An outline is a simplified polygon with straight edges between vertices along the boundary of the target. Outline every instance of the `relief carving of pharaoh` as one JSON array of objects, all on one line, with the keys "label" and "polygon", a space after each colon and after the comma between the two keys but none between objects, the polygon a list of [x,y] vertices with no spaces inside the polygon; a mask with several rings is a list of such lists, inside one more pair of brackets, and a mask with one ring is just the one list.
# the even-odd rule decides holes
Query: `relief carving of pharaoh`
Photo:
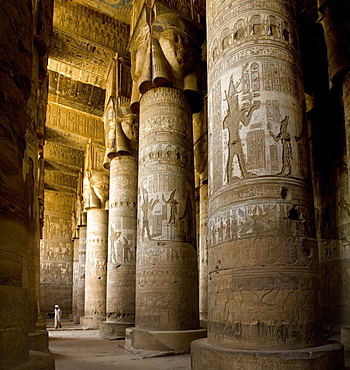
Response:
[{"label": "relief carving of pharaoh", "polygon": [[132,49],[132,73],[133,85],[131,103],[131,108],[133,112],[137,112],[139,99],[145,92],[154,87],[174,87],[183,90],[188,97],[194,113],[200,111],[202,107],[200,83],[200,57],[199,40],[195,39],[198,34],[189,23],[181,18],[177,15],[168,13],[159,15],[149,24],[145,21],[139,26],[135,40]]}]

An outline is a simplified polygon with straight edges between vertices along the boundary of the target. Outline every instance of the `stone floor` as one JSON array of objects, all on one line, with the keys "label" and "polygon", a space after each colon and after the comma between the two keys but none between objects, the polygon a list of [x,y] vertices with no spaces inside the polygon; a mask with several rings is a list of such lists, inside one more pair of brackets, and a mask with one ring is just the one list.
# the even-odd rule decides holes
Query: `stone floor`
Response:
[{"label": "stone floor", "polygon": [[141,358],[129,352],[124,349],[124,340],[114,340],[110,341],[102,339],[98,335],[98,330],[81,330],[80,326],[68,321],[63,320],[61,329],[54,329],[52,319],[47,322],[47,329],[49,333],[49,345],[51,353],[55,358],[56,370],[97,370],[101,369],[126,370],[191,370],[190,361],[191,363],[190,355],[184,355],[150,358]]},{"label": "stone floor", "polygon": [[[101,369],[120,370],[191,370],[191,360],[190,355],[183,355],[163,357],[147,358],[142,358],[124,349],[124,340],[116,340],[108,341],[103,339],[98,336],[98,330],[82,330],[79,325],[73,323],[67,320],[63,320],[61,329],[53,329],[53,320],[47,320],[47,329],[49,333],[49,342],[50,350],[55,358],[56,370],[97,370]],[[346,370],[350,370],[350,352],[346,351],[345,356]],[[341,338],[333,337],[333,341]]]}]

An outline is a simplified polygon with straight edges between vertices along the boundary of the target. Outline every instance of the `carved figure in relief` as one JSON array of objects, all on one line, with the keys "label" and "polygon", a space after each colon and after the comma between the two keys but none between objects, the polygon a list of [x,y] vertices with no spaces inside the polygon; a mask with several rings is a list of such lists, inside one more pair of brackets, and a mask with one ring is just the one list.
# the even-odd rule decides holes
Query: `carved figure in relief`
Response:
[{"label": "carved figure in relief", "polygon": [[123,237],[123,252],[124,262],[131,262],[133,259],[133,252],[131,248],[131,244],[129,244],[129,242],[127,238]]},{"label": "carved figure in relief", "polygon": [[234,180],[232,172],[234,157],[237,156],[237,157],[241,172],[243,178],[247,178],[249,174],[246,168],[246,162],[239,131],[241,122],[244,126],[248,126],[251,120],[254,111],[260,108],[260,101],[254,101],[248,106],[242,109],[241,108],[239,102],[238,94],[235,87],[232,76],[231,77],[229,85],[228,94],[225,92],[228,108],[226,116],[223,121],[223,127],[228,129],[229,134],[228,143],[228,158],[226,168],[226,178],[228,183]]},{"label": "carved figure in relief", "polygon": [[168,223],[174,223],[176,222],[177,210],[177,205],[180,203],[174,198],[175,196],[176,189],[172,191],[168,200],[165,200],[164,195],[162,195],[163,200],[165,203],[170,205],[170,214]]},{"label": "carved figure in relief", "polygon": [[120,237],[121,233],[121,232],[115,230],[115,226],[111,225],[110,234],[111,247],[110,254],[110,261],[113,263],[117,263],[118,259],[117,247],[115,246],[115,242],[117,242]]},{"label": "carved figure in relief", "polygon": [[281,141],[282,147],[282,168],[278,175],[287,176],[291,175],[292,169],[292,155],[291,136],[288,130],[289,117],[285,115],[285,118],[281,122],[280,127],[280,131],[276,136],[272,131],[270,121],[268,124],[268,129],[270,134],[273,138],[275,142]]},{"label": "carved figure in relief", "polygon": [[149,202],[149,198],[147,190],[143,189],[142,190],[143,200],[143,204],[141,205],[141,209],[143,214],[142,219],[142,225],[143,223],[142,230],[142,238],[145,232],[147,236],[148,240],[151,240],[151,236],[149,226],[149,211],[152,211],[155,206],[159,201],[159,198],[154,199],[150,201]]},{"label": "carved figure in relief", "polygon": [[350,207],[349,203],[345,200],[344,196],[341,196],[339,201],[338,204],[338,205],[340,209],[340,211],[344,211],[348,216],[349,218],[350,216]]}]

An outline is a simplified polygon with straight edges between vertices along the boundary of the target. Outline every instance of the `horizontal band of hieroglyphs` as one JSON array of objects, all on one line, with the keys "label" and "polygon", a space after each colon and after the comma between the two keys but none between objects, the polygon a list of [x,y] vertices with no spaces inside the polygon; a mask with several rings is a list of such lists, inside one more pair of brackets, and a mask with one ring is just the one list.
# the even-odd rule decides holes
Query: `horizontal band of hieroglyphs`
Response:
[{"label": "horizontal band of hieroglyphs", "polygon": [[139,287],[154,286],[170,286],[174,285],[179,286],[187,286],[193,282],[196,281],[197,273],[195,270],[187,269],[173,269],[151,269],[153,270],[148,269],[143,271],[139,269],[136,274],[136,282]]},{"label": "horizontal band of hieroglyphs", "polygon": [[305,207],[312,207],[313,205],[312,189],[309,185],[301,181],[294,179],[281,179],[276,177],[272,178],[258,178],[242,181],[232,186],[227,186],[210,197],[209,202],[209,213],[213,214],[218,211],[222,211],[226,207],[230,207],[252,201],[258,202],[263,199],[266,201],[268,199],[278,202],[284,199],[289,203],[297,204],[301,204]]},{"label": "horizontal band of hieroglyphs", "polygon": [[88,7],[71,3],[66,1],[55,1],[54,25],[68,30],[74,34],[95,41],[96,43],[104,45],[120,52],[125,52],[129,39],[130,29],[128,25],[113,18],[98,12]]},{"label": "horizontal band of hieroglyphs", "polygon": [[154,264],[161,265],[170,265],[181,263],[182,266],[193,266],[197,258],[196,253],[192,246],[185,248],[178,248],[170,246],[162,247],[157,247],[153,248],[148,244],[145,250],[143,250],[142,246],[138,247],[137,256],[137,266],[153,266]]},{"label": "horizontal band of hieroglyphs", "polygon": [[218,27],[220,27],[220,21],[225,22],[228,20],[225,17],[225,11],[228,11],[230,14],[230,20],[234,16],[238,16],[243,13],[247,11],[256,11],[257,14],[260,14],[262,10],[267,10],[276,12],[282,15],[289,15],[292,11],[293,7],[287,7],[288,2],[284,1],[262,0],[252,0],[242,1],[238,3],[236,0],[223,0],[219,2],[213,1],[209,2],[207,9],[208,19],[208,23],[218,24]]},{"label": "horizontal band of hieroglyphs", "polygon": [[209,270],[213,272],[221,270],[237,268],[249,268],[267,266],[266,268],[287,266],[302,267],[308,272],[318,267],[318,247],[315,239],[298,238],[285,235],[277,237],[276,236],[266,237],[254,237],[219,245],[209,249],[208,253],[209,259]]},{"label": "horizontal band of hieroglyphs", "polygon": [[[220,274],[212,273],[210,275],[211,281],[209,289],[209,294],[213,294],[218,293],[234,291],[248,291],[293,290],[302,290],[315,291],[319,289],[320,285],[320,281],[319,276],[302,276],[292,274],[288,274],[283,268],[280,272],[276,271],[273,273],[279,273],[278,276],[272,276],[267,273],[263,275],[254,276],[247,271],[246,276],[234,276],[234,273],[230,276],[225,275],[221,278]],[[229,283],[226,283],[227,279]],[[224,283],[224,290],[223,288]]]}]

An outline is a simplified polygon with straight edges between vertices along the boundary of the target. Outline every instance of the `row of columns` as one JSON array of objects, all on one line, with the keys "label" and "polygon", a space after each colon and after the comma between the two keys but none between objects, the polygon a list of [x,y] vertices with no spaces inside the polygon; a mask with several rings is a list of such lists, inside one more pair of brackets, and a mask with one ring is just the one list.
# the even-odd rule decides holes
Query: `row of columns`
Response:
[{"label": "row of columns", "polygon": [[[259,368],[263,365],[273,369],[281,366],[286,369],[342,366],[342,345],[322,342],[319,299],[320,287],[318,252],[316,243],[312,188],[310,179],[304,95],[298,47],[295,2],[281,0],[269,2],[235,0],[228,7],[226,2],[210,2],[207,11],[209,185],[202,174],[200,183],[202,235],[200,245],[201,281],[204,291],[201,307],[202,318],[208,322],[208,338],[192,342],[192,368],[198,369],[210,366],[226,369]],[[107,320],[99,327],[107,335],[119,335],[118,326],[126,330],[126,348],[173,353],[187,352],[192,341],[205,336],[206,331],[199,326],[198,270],[195,231],[192,114],[201,110],[201,91],[199,85],[199,42],[191,10],[181,13],[157,1],[145,4],[140,0],[133,8],[133,25],[131,40],[133,88],[129,109],[140,115],[138,159],[126,139],[121,116],[116,115],[111,147],[107,139],[110,172],[108,258],[107,264],[107,218],[105,209],[86,205],[87,218],[85,318],[81,318],[82,325],[91,323],[91,318]],[[117,101],[114,112],[122,105]],[[200,175],[205,171],[195,168]]]}]

